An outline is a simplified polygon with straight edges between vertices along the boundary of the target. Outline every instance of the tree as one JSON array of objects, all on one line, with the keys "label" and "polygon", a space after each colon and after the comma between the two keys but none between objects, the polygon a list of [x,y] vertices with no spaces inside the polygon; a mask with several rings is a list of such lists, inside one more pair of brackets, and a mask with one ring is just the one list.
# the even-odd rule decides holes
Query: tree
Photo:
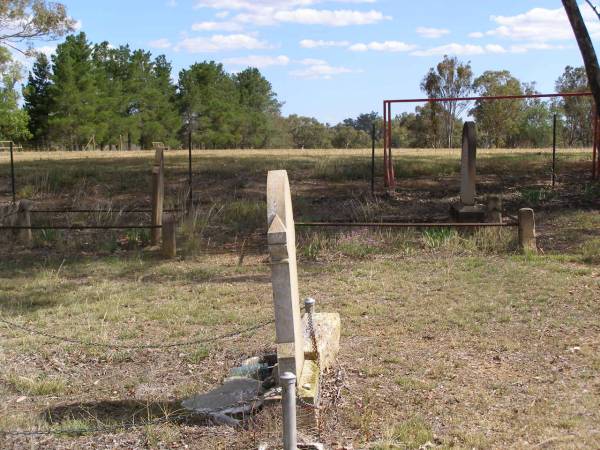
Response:
[{"label": "tree", "polygon": [[[426,92],[429,98],[447,98],[466,97],[472,90],[472,84],[473,74],[470,63],[462,63],[455,57],[448,57],[446,54],[443,59],[435,68],[431,68],[422,81],[421,85],[421,89]],[[457,119],[468,106],[465,102],[450,101],[452,102],[441,102],[441,106],[443,110],[442,119],[446,140],[448,147],[453,147],[453,142],[454,128]],[[436,106],[431,109],[435,113]]]},{"label": "tree", "polygon": [[280,114],[280,104],[277,100],[277,95],[273,92],[271,83],[255,68],[249,68],[234,76],[234,80],[237,88],[241,110],[241,115],[240,132],[241,140],[240,144],[242,148],[251,147],[266,147],[271,134],[272,122],[274,117]]},{"label": "tree", "polygon": [[196,126],[193,136],[194,142],[205,147],[220,148],[237,147],[241,141],[241,137],[239,133],[240,117],[239,95],[235,81],[224,69],[222,64],[211,62],[196,63],[189,68],[181,71],[179,75],[178,90],[178,98],[181,112],[184,118],[195,118]]},{"label": "tree", "polygon": [[41,52],[38,56],[29,75],[27,84],[23,90],[23,95],[25,102],[24,107],[29,116],[29,129],[32,135],[33,143],[38,147],[47,147],[49,143],[49,117],[51,110],[51,99],[50,95],[51,77],[52,76],[50,63],[47,56]]},{"label": "tree", "polygon": [[295,148],[309,148],[313,149],[318,148],[330,148],[331,144],[327,126],[320,123],[317,119],[295,115],[290,115],[287,119],[289,131],[292,137],[293,144]]},{"label": "tree", "polygon": [[370,137],[371,133],[356,129],[343,123],[337,125],[331,129],[332,133],[331,142],[334,148],[365,148],[369,146],[371,141]]},{"label": "tree", "polygon": [[52,70],[52,84],[49,88],[52,112],[49,122],[52,137],[72,150],[80,149],[87,144],[95,132],[97,100],[93,68],[90,57],[92,50],[83,32],[75,36],[68,36],[65,42],[57,47],[56,54],[52,56],[53,65]]},{"label": "tree", "polygon": [[[66,8],[63,4],[41,0],[1,0],[0,5],[0,44],[29,55],[32,51],[32,41],[46,38],[52,40],[59,38],[72,31],[76,22],[68,16]],[[26,48],[21,48],[21,44],[25,44]]]},{"label": "tree", "polygon": [[6,48],[0,47],[0,139],[16,141],[21,141],[31,138],[28,128],[28,122],[29,118],[26,112],[18,107],[19,95],[16,88],[17,83],[21,78],[21,66],[17,63],[13,61],[10,54]]},{"label": "tree", "polygon": [[[514,138],[518,132],[520,115],[522,111],[523,101],[519,99],[513,100],[501,100],[497,101],[481,100],[477,101],[475,106],[470,113],[476,118],[479,131],[483,141],[489,146],[501,147],[506,146],[514,146],[516,143]],[[487,71],[475,80],[473,86],[479,96],[523,95],[521,82],[508,71],[502,71]]]},{"label": "tree", "polygon": [[[552,113],[549,107],[548,103],[538,98],[532,98],[523,100],[523,108],[518,121],[519,122],[518,133],[516,137],[516,144],[520,147],[533,147],[531,148],[544,147],[550,145],[552,138]],[[528,84],[524,83],[521,87],[526,95],[534,94],[539,94],[535,87],[535,83]]]},{"label": "tree", "polygon": [[[566,142],[569,146],[573,146],[577,142],[581,145],[587,145],[591,141],[592,135],[590,127],[590,114],[592,110],[592,99],[583,97],[567,97],[559,100],[557,105],[564,119],[564,137]],[[589,91],[589,85],[585,67],[575,67],[567,66],[562,74],[555,83],[556,91],[560,93],[586,92]]]},{"label": "tree", "polygon": [[[573,30],[584,61],[589,82],[597,107],[597,114],[600,115],[600,68],[594,47],[577,2],[577,0],[562,0],[564,8],[571,24]],[[597,13],[598,11],[594,8]]]}]

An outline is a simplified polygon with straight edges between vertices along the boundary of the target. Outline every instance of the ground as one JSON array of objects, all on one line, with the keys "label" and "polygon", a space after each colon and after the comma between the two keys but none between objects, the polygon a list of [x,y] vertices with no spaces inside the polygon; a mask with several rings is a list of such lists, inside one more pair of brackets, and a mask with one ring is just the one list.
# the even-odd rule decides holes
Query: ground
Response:
[{"label": "ground", "polygon": [[[179,417],[178,400],[219,385],[230,367],[251,356],[275,349],[272,323],[237,337],[213,339],[272,320],[270,273],[265,245],[265,188],[268,169],[288,169],[297,221],[342,220],[366,221],[447,220],[449,205],[458,198],[458,151],[396,150],[397,193],[384,194],[378,177],[376,196],[370,196],[370,151],[194,151],[194,182],[195,214],[178,230],[179,258],[168,262],[147,247],[148,234],[140,231],[36,231],[34,249],[22,248],[5,229],[0,237],[0,318],[46,335],[37,334],[0,322],[0,430],[80,430],[76,433],[26,435],[0,434],[1,448],[204,448],[257,448],[260,442],[278,442],[280,432],[277,406],[260,411],[240,430]],[[478,193],[502,194],[507,217],[525,205],[535,208],[541,254],[521,255],[516,245],[516,230],[324,230],[298,229],[300,295],[316,297],[319,310],[339,313],[342,318],[341,352],[336,367],[325,377],[324,421],[320,430],[302,430],[307,439],[320,439],[332,448],[411,449],[430,443],[431,448],[600,448],[600,213],[600,185],[589,182],[590,151],[561,150],[557,188],[549,186],[550,154],[543,150],[480,150]],[[127,214],[120,209],[148,207],[152,152],[97,153],[19,153],[16,157],[17,197],[34,199],[36,209],[110,208],[110,214],[34,214],[34,224],[148,223],[149,214]],[[176,209],[186,201],[187,155],[180,151],[167,153],[167,206]],[[0,202],[9,201],[9,170],[7,154],[0,154]],[[132,429],[88,434],[93,428],[133,423],[143,425]],[[130,349],[121,347],[201,341],[180,347]],[[110,348],[54,340],[48,334],[80,341],[117,345]]]}]

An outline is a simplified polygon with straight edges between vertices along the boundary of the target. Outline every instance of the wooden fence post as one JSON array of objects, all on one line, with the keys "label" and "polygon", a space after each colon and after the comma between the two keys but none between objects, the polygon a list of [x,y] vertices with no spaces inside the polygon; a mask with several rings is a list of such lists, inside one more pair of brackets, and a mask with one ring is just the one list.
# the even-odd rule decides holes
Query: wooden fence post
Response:
[{"label": "wooden fence post", "polygon": [[530,252],[537,253],[536,233],[534,211],[530,208],[524,208],[519,210],[518,214],[519,224],[519,242],[521,249],[525,252]]},{"label": "wooden fence post", "polygon": [[162,252],[164,257],[170,259],[175,258],[177,254],[176,239],[177,222],[176,218],[172,215],[167,215],[163,221],[162,234]]},{"label": "wooden fence post", "polygon": [[[17,210],[16,225],[20,227],[31,227],[31,216],[32,202],[28,200],[20,200],[18,203]],[[33,237],[31,229],[22,229],[18,231],[18,238],[21,243],[26,246],[30,248],[33,244]]]},{"label": "wooden fence post", "polygon": [[151,244],[155,246],[159,245],[161,236],[161,229],[158,227],[162,226],[163,220],[164,190],[164,156],[163,149],[161,148],[156,150],[154,165],[152,171],[152,193],[151,197],[152,203],[152,225],[156,228],[152,228],[151,233]]}]

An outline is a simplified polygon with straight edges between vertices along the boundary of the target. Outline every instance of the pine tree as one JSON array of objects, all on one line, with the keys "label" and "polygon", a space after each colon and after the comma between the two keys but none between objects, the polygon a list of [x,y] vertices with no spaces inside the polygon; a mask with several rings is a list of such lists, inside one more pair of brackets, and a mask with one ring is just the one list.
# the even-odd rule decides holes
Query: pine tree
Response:
[{"label": "pine tree", "polygon": [[56,54],[52,57],[53,63],[52,84],[50,88],[52,109],[53,113],[49,120],[52,135],[55,139],[71,149],[81,149],[95,135],[96,129],[97,94],[91,58],[92,50],[83,32],[75,36],[69,36],[64,43],[58,46]]},{"label": "pine tree", "polygon": [[29,73],[28,82],[23,91],[23,95],[25,102],[25,109],[29,115],[29,129],[33,137],[32,141],[36,148],[47,148],[49,144],[49,121],[48,119],[51,109],[50,87],[51,83],[51,67],[47,56],[43,53],[38,55],[31,72]]}]

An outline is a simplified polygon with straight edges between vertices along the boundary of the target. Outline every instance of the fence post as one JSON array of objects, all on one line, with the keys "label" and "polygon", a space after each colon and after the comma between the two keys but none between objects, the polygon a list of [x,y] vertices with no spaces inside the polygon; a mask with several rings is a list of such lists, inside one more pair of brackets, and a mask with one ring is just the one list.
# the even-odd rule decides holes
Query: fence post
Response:
[{"label": "fence post", "polygon": [[[154,165],[152,171],[152,224],[154,227],[158,227],[162,226],[163,218],[164,190],[164,159],[163,148],[156,149]],[[151,233],[151,244],[155,246],[159,245],[161,236],[161,228],[152,228]]]},{"label": "fence post", "polygon": [[[18,202],[17,217],[16,223],[18,227],[31,227],[31,213],[32,203],[27,200],[22,200]],[[33,239],[32,230],[30,229],[24,229],[18,230],[19,241],[25,246],[30,247],[33,245]]]},{"label": "fence post", "polygon": [[524,208],[519,210],[518,214],[519,224],[519,242],[521,249],[525,252],[537,252],[536,236],[534,211],[530,208]]},{"label": "fence post", "polygon": [[16,191],[15,174],[14,161],[14,157],[13,152],[14,154],[14,145],[12,141],[10,143],[10,158],[11,178],[11,182],[12,198],[13,204],[16,203]]},{"label": "fence post", "polygon": [[502,197],[499,195],[489,195],[487,199],[487,209],[486,213],[487,217],[486,218],[487,222],[492,223],[502,223]]},{"label": "fence post", "polygon": [[296,411],[296,376],[290,372],[285,372],[280,377],[280,384],[282,388],[282,404],[283,426],[283,450],[297,450],[297,434]]},{"label": "fence post", "polygon": [[164,257],[170,259],[175,258],[177,254],[176,239],[176,235],[177,223],[176,218],[170,214],[165,217],[165,220],[163,221],[162,232],[162,252]]}]

